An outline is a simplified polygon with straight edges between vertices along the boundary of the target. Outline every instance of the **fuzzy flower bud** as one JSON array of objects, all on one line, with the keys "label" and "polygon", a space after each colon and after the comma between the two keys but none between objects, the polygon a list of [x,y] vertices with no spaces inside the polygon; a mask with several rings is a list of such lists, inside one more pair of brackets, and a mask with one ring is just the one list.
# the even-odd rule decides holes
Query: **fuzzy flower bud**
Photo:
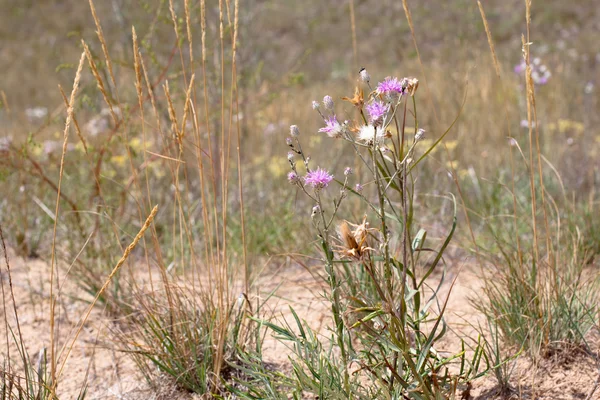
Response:
[{"label": "fuzzy flower bud", "polygon": [[415,135],[415,142],[417,142],[423,139],[426,131],[423,129],[418,129],[418,130]]},{"label": "fuzzy flower bud", "polygon": [[298,137],[299,135],[299,129],[297,125],[291,125],[290,128],[290,135],[293,137]]},{"label": "fuzzy flower bud", "polygon": [[344,170],[344,174],[345,176],[349,176],[349,175],[353,174],[353,172],[352,168],[348,167],[347,166]]},{"label": "fuzzy flower bud", "polygon": [[288,152],[287,157],[288,161],[290,161],[290,162],[294,160],[294,153],[292,152]]},{"label": "fuzzy flower bud", "polygon": [[370,81],[370,76],[366,69],[364,68],[362,68],[359,73],[360,77],[361,80],[365,83],[369,83]]},{"label": "fuzzy flower bud", "polygon": [[361,193],[362,192],[364,188],[363,187],[360,183],[357,183],[355,186],[355,191],[359,193]]},{"label": "fuzzy flower bud", "polygon": [[319,102],[315,101],[312,101],[312,106],[313,110],[318,110],[320,106]]},{"label": "fuzzy flower bud", "polygon": [[287,139],[286,137],[286,143],[288,146],[292,146],[293,144],[292,138],[288,137]]},{"label": "fuzzy flower bud", "polygon": [[312,209],[311,216],[313,218],[319,214],[320,212],[320,207],[317,203]]},{"label": "fuzzy flower bud", "polygon": [[300,182],[300,179],[296,172],[292,171],[288,173],[287,178],[289,183],[292,184],[296,184]]},{"label": "fuzzy flower bud", "polygon": [[332,98],[328,95],[325,95],[323,99],[323,104],[327,110],[328,109],[329,111],[333,111],[334,107],[334,103]]}]

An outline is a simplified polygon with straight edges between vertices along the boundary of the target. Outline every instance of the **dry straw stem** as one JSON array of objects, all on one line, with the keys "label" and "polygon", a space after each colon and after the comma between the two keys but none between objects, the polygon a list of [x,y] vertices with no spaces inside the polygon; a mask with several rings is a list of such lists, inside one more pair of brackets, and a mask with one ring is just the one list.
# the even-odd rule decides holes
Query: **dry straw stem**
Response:
[{"label": "dry straw stem", "polygon": [[[20,353],[23,359],[23,364],[26,368],[28,361],[26,358],[26,353],[22,335],[14,293],[12,279],[12,275],[10,269],[10,264],[4,237],[2,227],[0,223],[0,240],[7,270],[8,281],[10,294],[13,306],[13,309],[16,323],[20,349],[19,353]],[[10,358],[9,333],[10,331],[8,323],[8,315],[6,311],[6,301],[4,289],[4,280],[3,278],[4,274],[0,274],[0,283],[2,291],[3,307],[6,330],[7,362],[8,366],[8,370],[10,370],[10,364],[11,360]],[[29,385],[29,374],[25,372],[25,377],[26,385]]]},{"label": "dry straw stem", "polygon": [[56,247],[57,225],[59,218],[59,212],[62,180],[64,171],[64,161],[67,148],[69,131],[74,112],[73,107],[75,100],[76,94],[78,90],[85,57],[85,52],[83,52],[80,58],[79,64],[76,73],[67,111],[67,115],[63,137],[64,137],[59,172],[59,180],[57,188],[57,195],[55,209],[55,217],[53,227],[53,236],[51,252],[50,287],[50,318],[51,368],[52,391],[54,392],[57,384],[56,373],[56,358],[55,349],[56,345],[54,336],[55,332],[55,306],[56,300],[54,297],[54,282]]},{"label": "dry straw stem", "polygon": [[187,87],[187,78],[185,64],[181,47],[182,42],[180,37],[179,26],[177,20],[177,16],[174,10],[173,4],[173,0],[169,0],[169,8],[173,24],[176,37],[178,51],[179,51],[182,68],[184,83]]},{"label": "dry straw stem", "polygon": [[82,40],[82,44],[84,48],[85,55],[88,60],[89,65],[93,75],[97,82],[98,87],[103,96],[105,102],[108,106],[115,125],[119,124],[118,123],[118,119],[115,113],[111,102],[107,93],[103,82],[96,65],[93,59],[93,57],[86,43]]},{"label": "dry straw stem", "polygon": [[94,299],[90,304],[86,312],[82,318],[78,328],[68,347],[65,345],[61,351],[61,354],[66,351],[58,375],[58,379],[61,376],[69,356],[74,346],[74,345],[98,300],[105,291],[116,274],[128,258],[130,254],[144,235],[146,231],[151,225],[158,211],[158,206],[154,206],[154,207],[138,233],[130,244],[126,248],[121,258],[117,263],[96,295]]},{"label": "dry straw stem", "polygon": [[[439,127],[440,121],[438,117],[433,99],[427,80],[423,64],[416,39],[415,31],[411,13],[406,0],[402,0],[403,7],[411,32],[411,34],[424,82],[426,91],[429,99],[436,123]],[[464,212],[466,222],[468,227],[472,242],[475,243],[475,237],[461,187],[458,181],[456,171],[447,147],[444,142],[444,148],[449,160],[452,174],[452,178],[458,191],[459,196]],[[480,265],[482,265],[477,247],[475,247],[476,251],[476,256]]]},{"label": "dry straw stem", "polygon": [[93,0],[89,0],[89,3],[91,11],[97,30],[96,32],[99,39],[111,79],[113,85],[115,89],[117,88],[116,83],[114,76],[111,59],[110,58],[106,43],[100,23],[96,13],[96,10],[94,5]]},{"label": "dry straw stem", "polygon": [[[78,122],[74,112],[73,113],[73,122],[76,129],[76,132],[84,148],[85,153],[88,154],[88,151],[86,142],[83,136]],[[71,106],[65,92],[64,91],[61,85],[59,85],[59,89],[63,98],[65,105],[66,109],[69,109]]]},{"label": "dry straw stem", "polygon": [[4,91],[2,90],[0,90],[0,95],[2,99],[2,104],[8,114],[10,114],[10,108],[8,102],[7,97]]},{"label": "dry straw stem", "polygon": [[[480,1],[478,1],[478,5],[483,22],[493,62],[497,77],[500,82],[502,92],[505,111],[505,117],[507,133],[509,139],[512,139],[508,107],[508,103],[501,75],[501,68],[497,56],[490,28],[482,5]],[[509,147],[511,170],[512,200],[513,200],[513,212],[514,218],[513,220],[515,232],[517,232],[518,219],[515,180],[515,169],[512,142]],[[522,268],[522,252],[519,235],[516,235],[516,240],[519,264]],[[476,249],[478,247],[473,243]]]},{"label": "dry straw stem", "polygon": [[358,56],[357,43],[356,30],[355,15],[354,0],[349,0],[349,6],[352,38],[354,67],[355,71],[353,72],[357,72],[358,68]]}]

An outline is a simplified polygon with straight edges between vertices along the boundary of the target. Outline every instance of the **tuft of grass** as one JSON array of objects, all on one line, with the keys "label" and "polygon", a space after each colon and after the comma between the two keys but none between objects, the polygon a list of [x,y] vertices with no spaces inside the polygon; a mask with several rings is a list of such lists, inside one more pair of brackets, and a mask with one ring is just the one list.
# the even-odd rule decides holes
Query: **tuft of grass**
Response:
[{"label": "tuft of grass", "polygon": [[[527,143],[520,144],[512,137],[509,145],[511,172],[508,184],[498,185],[482,197],[487,209],[477,208],[483,218],[485,228],[489,234],[490,246],[475,245],[496,267],[496,271],[483,274],[485,285],[481,297],[472,303],[487,317],[489,326],[493,328],[492,337],[500,335],[506,345],[524,349],[532,358],[547,357],[559,351],[569,351],[576,347],[588,348],[585,335],[598,323],[598,278],[586,271],[592,250],[581,235],[579,229],[568,221],[573,218],[569,202],[559,200],[566,197],[563,182],[556,170],[542,154],[537,110],[536,89],[530,58],[530,35],[531,3],[526,1],[526,34],[522,36],[525,71],[525,88],[528,134]],[[479,4],[498,78],[501,79],[499,66],[485,13]],[[504,388],[507,384],[507,372],[497,368],[499,382]],[[514,159],[514,154],[521,157],[520,164]],[[482,186],[476,185],[481,194]]]}]

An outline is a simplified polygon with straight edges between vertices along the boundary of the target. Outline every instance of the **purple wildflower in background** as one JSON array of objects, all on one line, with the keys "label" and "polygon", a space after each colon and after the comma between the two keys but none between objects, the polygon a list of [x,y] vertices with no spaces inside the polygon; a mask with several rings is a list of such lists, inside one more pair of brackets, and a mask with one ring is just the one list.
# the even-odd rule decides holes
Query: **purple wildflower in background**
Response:
[{"label": "purple wildflower in background", "polygon": [[304,179],[305,184],[309,185],[318,190],[326,188],[333,179],[333,176],[331,175],[325,170],[318,168],[318,169],[307,173]]},{"label": "purple wildflower in background", "polygon": [[352,168],[348,167],[346,167],[344,171],[344,175],[347,176],[348,176],[352,174],[353,174],[353,172]]},{"label": "purple wildflower in background", "polygon": [[[541,60],[542,59],[535,57],[530,64],[531,72],[531,77],[535,85],[543,85],[547,84],[552,75],[550,71],[546,65],[542,64]],[[525,72],[527,67],[525,60],[523,60],[514,67],[514,72],[519,75]]]},{"label": "purple wildflower in background", "polygon": [[357,183],[355,186],[355,191],[359,193],[361,193],[362,192],[364,188],[363,187],[360,183]]},{"label": "purple wildflower in background", "polygon": [[338,137],[341,135],[342,131],[342,127],[338,121],[335,115],[333,115],[325,119],[326,126],[318,130],[320,131],[318,132],[325,133],[330,137]]},{"label": "purple wildflower in background", "polygon": [[369,119],[372,124],[376,123],[381,121],[388,110],[388,106],[379,101],[374,101],[365,107],[367,112],[369,115]]}]

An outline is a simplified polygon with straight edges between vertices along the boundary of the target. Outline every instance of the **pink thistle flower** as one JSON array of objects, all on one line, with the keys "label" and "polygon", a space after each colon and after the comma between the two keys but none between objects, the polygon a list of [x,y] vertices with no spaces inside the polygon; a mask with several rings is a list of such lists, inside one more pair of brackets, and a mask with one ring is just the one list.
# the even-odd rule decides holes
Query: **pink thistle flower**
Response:
[{"label": "pink thistle flower", "polygon": [[382,121],[384,116],[388,112],[389,106],[384,104],[379,101],[373,101],[372,103],[368,104],[365,108],[369,115],[369,119],[372,124]]},{"label": "pink thistle flower", "polygon": [[333,176],[329,174],[326,170],[319,168],[308,173],[304,178],[305,184],[309,185],[318,190],[322,189],[327,187],[333,179]]},{"label": "pink thistle flower", "polygon": [[377,89],[378,93],[383,94],[394,92],[399,94],[403,94],[404,88],[402,82],[395,77],[386,77],[383,81],[378,83]]},{"label": "pink thistle flower", "polygon": [[405,90],[406,84],[405,79],[399,80],[395,77],[386,77],[383,81],[378,84],[377,88],[377,92],[384,95],[387,101],[393,103],[397,102],[400,98],[401,95],[405,94]]},{"label": "pink thistle flower", "polygon": [[325,133],[330,137],[332,137],[336,138],[341,136],[343,130],[341,125],[337,120],[337,119],[334,114],[325,120],[326,126],[322,128],[321,127],[318,132]]}]

